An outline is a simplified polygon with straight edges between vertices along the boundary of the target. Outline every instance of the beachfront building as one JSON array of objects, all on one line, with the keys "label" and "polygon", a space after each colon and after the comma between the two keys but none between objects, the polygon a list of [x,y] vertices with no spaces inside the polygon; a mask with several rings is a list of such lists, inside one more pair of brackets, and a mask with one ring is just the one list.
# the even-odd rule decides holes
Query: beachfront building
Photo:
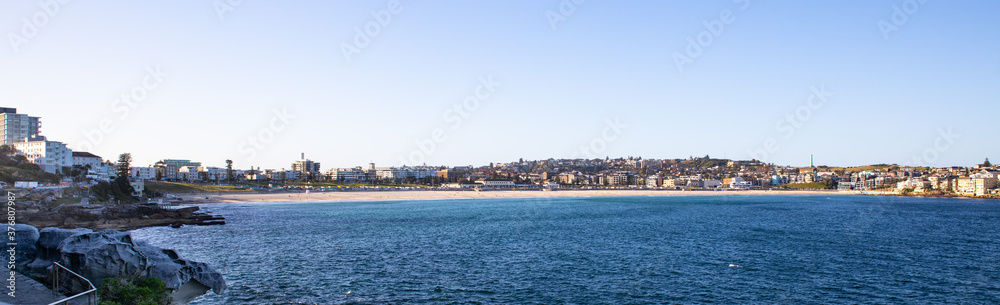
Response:
[{"label": "beachfront building", "polygon": [[207,181],[225,181],[227,178],[227,169],[218,167],[204,167],[200,170],[205,173],[203,175]]},{"label": "beachfront building", "polygon": [[959,195],[968,196],[974,196],[976,189],[974,178],[968,177],[961,177],[956,179],[956,182],[954,192]]},{"label": "beachfront building", "polygon": [[718,188],[722,186],[722,181],[718,180],[706,180],[702,181],[702,187],[707,188],[705,189],[712,188]]},{"label": "beachfront building", "polygon": [[662,183],[660,177],[653,175],[655,176],[650,176],[645,179],[645,186],[648,188],[656,188],[663,184]]},{"label": "beachfront building", "polygon": [[320,168],[320,163],[305,158],[304,152],[300,160],[293,162],[291,166],[291,170],[297,173],[297,177],[308,178],[321,175]]},{"label": "beachfront building", "polygon": [[462,181],[460,182],[446,183],[442,184],[443,189],[444,188],[463,189],[473,189],[477,187],[481,186],[481,184],[473,182],[466,181]]},{"label": "beachfront building", "polygon": [[72,152],[64,143],[56,141],[49,141],[40,135],[35,137],[29,138],[22,142],[12,143],[18,154],[24,156],[31,162],[38,165],[44,171],[50,173],[56,173],[61,171],[63,167],[72,167],[73,163]]},{"label": "beachfront building", "polygon": [[731,179],[728,185],[729,188],[746,190],[751,188],[752,184],[750,181],[748,181],[741,177],[735,177]]},{"label": "beachfront building", "polygon": [[677,178],[665,178],[662,182],[662,186],[665,188],[676,189],[676,188],[686,186],[687,182],[683,179]]},{"label": "beachfront building", "polygon": [[974,190],[974,196],[983,196],[989,194],[1000,185],[997,178],[973,178],[975,187]]},{"label": "beachfront building", "polygon": [[26,114],[20,114],[16,113],[16,108],[12,108],[0,107],[0,139],[2,139],[4,145],[12,145],[16,143],[21,142],[39,135],[41,125],[39,117],[33,117]]},{"label": "beachfront building", "polygon": [[354,168],[337,168],[328,170],[326,173],[327,178],[331,181],[350,182],[363,181],[367,181],[367,172],[360,167],[356,167]]},{"label": "beachfront building", "polygon": [[408,178],[420,179],[430,177],[436,177],[437,173],[437,169],[433,167],[422,166],[414,167],[402,166],[404,167],[380,167],[375,169],[375,175],[378,180],[395,181]]},{"label": "beachfront building", "polygon": [[495,189],[511,189],[516,186],[514,182],[508,179],[480,179],[475,182],[484,188]]},{"label": "beachfront building", "polygon": [[607,176],[607,180],[610,185],[627,185],[630,179],[631,175],[627,172],[618,172]]}]

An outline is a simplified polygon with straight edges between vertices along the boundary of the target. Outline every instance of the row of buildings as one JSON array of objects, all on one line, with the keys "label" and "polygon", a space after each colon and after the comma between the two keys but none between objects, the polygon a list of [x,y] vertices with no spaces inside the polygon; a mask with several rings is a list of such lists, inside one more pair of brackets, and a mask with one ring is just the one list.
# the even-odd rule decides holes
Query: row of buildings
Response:
[{"label": "row of buildings", "polygon": [[[763,188],[793,184],[810,184],[843,190],[882,190],[893,189],[899,192],[944,193],[972,196],[996,195],[1000,188],[1000,169],[987,161],[975,167],[919,168],[892,165],[874,166],[861,170],[812,166],[801,168],[768,164],[754,160],[742,161],[693,156],[687,159],[644,159],[640,157],[593,159],[555,159],[494,163],[484,166],[421,166],[377,167],[371,162],[367,167],[337,168],[321,171],[320,163],[307,159],[303,153],[300,159],[292,162],[289,169],[237,169],[203,166],[201,162],[181,159],[164,159],[145,167],[130,167],[131,179],[197,182],[237,182],[246,181],[267,182],[302,181],[418,183],[452,187],[471,187],[507,188],[533,186],[618,187],[674,189],[714,189],[723,188],[740,189]],[[0,137],[5,145],[12,145],[17,152],[49,173],[58,173],[69,168],[85,169],[89,179],[108,181],[118,174],[114,164],[88,152],[74,152],[61,142],[48,140],[41,134],[41,118],[17,113],[16,108],[0,108]]]}]

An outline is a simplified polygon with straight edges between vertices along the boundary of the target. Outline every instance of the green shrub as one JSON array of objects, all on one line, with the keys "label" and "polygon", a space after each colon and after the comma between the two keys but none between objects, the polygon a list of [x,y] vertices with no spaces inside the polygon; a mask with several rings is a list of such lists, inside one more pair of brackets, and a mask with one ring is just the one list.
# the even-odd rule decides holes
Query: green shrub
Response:
[{"label": "green shrub", "polygon": [[98,289],[98,293],[100,301],[99,305],[166,305],[170,303],[169,291],[165,288],[165,283],[158,279],[153,277],[140,278],[134,277],[116,277],[114,278],[107,278],[103,281],[103,285]]}]

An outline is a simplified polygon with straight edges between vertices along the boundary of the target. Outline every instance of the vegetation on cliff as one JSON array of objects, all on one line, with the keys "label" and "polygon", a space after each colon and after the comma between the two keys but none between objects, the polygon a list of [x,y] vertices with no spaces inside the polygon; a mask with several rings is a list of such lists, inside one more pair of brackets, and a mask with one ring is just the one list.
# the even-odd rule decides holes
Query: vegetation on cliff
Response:
[{"label": "vegetation on cliff", "polygon": [[100,305],[165,305],[170,304],[171,300],[165,284],[162,280],[152,277],[141,278],[124,276],[112,278],[106,278],[98,289]]}]

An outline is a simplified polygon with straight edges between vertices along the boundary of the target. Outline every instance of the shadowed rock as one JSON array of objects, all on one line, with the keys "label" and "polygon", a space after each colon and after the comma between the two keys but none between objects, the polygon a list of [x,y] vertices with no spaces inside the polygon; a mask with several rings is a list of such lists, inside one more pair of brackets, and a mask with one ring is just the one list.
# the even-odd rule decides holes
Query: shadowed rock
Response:
[{"label": "shadowed rock", "polygon": [[[31,256],[25,256],[24,262],[32,261],[27,269],[36,275],[47,276],[46,269],[55,261],[78,273],[98,286],[106,278],[127,275],[133,275],[155,277],[163,281],[168,289],[172,290],[176,303],[185,303],[211,289],[218,294],[222,294],[227,286],[222,275],[204,263],[181,259],[175,251],[151,246],[144,242],[134,242],[129,233],[112,230],[93,232],[87,229],[68,230],[55,228],[46,228],[40,231],[30,226],[25,226],[23,234],[19,231],[19,249],[39,249],[30,252]],[[20,235],[25,236],[22,246]],[[31,236],[31,229],[35,232],[33,240]]]}]

